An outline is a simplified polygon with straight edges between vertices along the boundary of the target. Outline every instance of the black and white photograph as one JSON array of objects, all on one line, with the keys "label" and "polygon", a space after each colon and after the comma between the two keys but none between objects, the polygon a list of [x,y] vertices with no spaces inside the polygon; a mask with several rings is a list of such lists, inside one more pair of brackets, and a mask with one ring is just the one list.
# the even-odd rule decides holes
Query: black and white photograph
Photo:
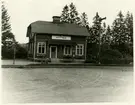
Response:
[{"label": "black and white photograph", "polygon": [[19,104],[32,103],[101,103],[109,102],[114,103],[130,103],[134,102],[134,54],[133,19],[134,15],[133,13],[135,1],[133,0],[0,0],[1,8],[1,81],[1,88],[2,104],[11,104],[15,103]]}]

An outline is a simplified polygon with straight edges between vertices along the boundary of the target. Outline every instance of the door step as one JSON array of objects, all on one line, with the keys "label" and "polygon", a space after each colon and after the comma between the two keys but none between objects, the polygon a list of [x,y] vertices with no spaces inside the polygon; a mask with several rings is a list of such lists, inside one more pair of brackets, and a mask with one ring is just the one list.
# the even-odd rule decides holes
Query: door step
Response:
[{"label": "door step", "polygon": [[51,58],[51,63],[58,63],[59,61],[59,59]]}]

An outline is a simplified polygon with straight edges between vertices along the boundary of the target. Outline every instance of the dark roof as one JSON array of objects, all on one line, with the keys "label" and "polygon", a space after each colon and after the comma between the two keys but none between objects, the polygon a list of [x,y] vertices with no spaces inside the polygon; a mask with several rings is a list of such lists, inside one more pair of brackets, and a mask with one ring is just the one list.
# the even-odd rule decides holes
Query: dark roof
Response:
[{"label": "dark roof", "polygon": [[44,21],[37,21],[30,24],[31,30],[31,32],[38,33],[54,34],[69,35],[86,36],[90,35],[89,34],[86,28],[84,27],[73,24],[65,23],[56,23]]}]

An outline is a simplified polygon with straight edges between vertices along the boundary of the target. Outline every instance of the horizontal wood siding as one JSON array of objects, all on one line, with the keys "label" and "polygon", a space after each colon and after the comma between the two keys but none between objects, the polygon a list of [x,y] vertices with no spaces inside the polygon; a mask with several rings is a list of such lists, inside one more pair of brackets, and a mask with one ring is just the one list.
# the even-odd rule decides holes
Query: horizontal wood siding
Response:
[{"label": "horizontal wood siding", "polygon": [[[46,42],[46,51],[47,57],[50,57],[50,45],[52,44],[48,45],[48,40],[52,40],[52,36],[51,35],[43,34],[36,34],[36,50],[35,54],[36,56],[34,57],[38,58],[40,56],[37,56],[37,43],[40,42]],[[71,41],[73,41],[77,43],[78,44],[84,44],[84,50],[83,54],[84,54],[83,56],[77,56],[76,54],[75,58],[78,59],[85,59],[85,48],[86,47],[85,44],[85,38],[87,37],[83,36],[71,36]],[[63,59],[64,49],[64,45],[63,47],[64,43],[63,45],[57,45],[57,57],[61,59],[62,57]],[[75,45],[74,48],[75,50]]]},{"label": "horizontal wood siding", "polygon": [[[75,58],[78,59],[85,59],[85,47],[86,47],[85,43],[86,45],[85,41],[86,37],[84,36],[72,36],[72,41],[74,41],[78,44],[83,44],[84,45],[84,49],[83,56],[81,56],[75,55]],[[75,49],[76,49],[76,48],[75,47]]]}]

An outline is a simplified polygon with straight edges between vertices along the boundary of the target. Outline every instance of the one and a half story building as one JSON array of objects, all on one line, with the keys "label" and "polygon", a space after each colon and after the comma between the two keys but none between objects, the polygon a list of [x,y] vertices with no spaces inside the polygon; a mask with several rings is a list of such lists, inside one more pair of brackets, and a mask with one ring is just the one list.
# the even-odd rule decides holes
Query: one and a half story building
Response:
[{"label": "one and a half story building", "polygon": [[53,16],[53,20],[52,22],[42,21],[37,21],[30,24],[27,29],[27,37],[29,38],[28,47],[28,58],[34,60],[40,60],[46,58],[50,58],[52,62],[53,61],[56,61],[73,58],[75,61],[84,61],[86,58],[86,52],[87,48],[86,37],[89,36],[88,30],[84,27],[73,24],[65,23],[60,22],[60,17],[58,16]]}]

